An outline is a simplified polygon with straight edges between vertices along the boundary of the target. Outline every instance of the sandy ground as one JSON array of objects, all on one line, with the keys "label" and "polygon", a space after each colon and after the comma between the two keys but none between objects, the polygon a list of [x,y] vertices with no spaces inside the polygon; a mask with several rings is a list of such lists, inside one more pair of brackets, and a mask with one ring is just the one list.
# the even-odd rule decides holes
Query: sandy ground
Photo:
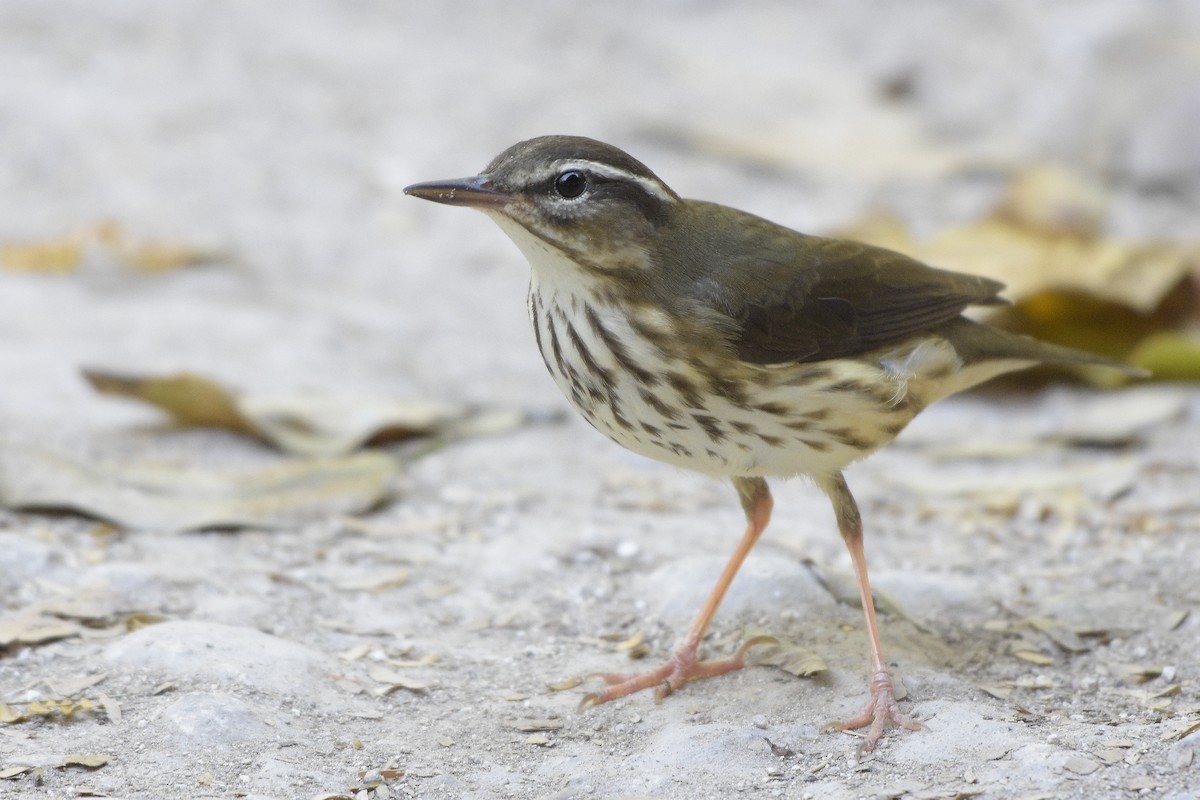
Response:
[{"label": "sandy ground", "polygon": [[[223,797],[797,797],[1198,797],[1200,680],[1198,396],[1170,386],[1115,401],[1077,388],[953,399],[929,411],[898,443],[848,474],[866,516],[875,583],[895,601],[883,621],[887,653],[926,732],[889,735],[875,753],[859,758],[854,736],[819,733],[824,723],[856,712],[865,697],[867,657],[860,611],[843,599],[848,564],[824,499],[800,481],[778,485],[776,521],[732,589],[707,649],[728,653],[750,627],[811,649],[829,668],[811,679],[763,665],[689,687],[660,705],[644,695],[578,713],[585,687],[549,692],[547,684],[588,672],[634,668],[620,642],[642,632],[648,665],[667,656],[740,533],[740,512],[729,488],[627,455],[566,414],[525,328],[523,262],[485,218],[403,198],[408,182],[474,173],[507,144],[538,133],[585,133],[636,153],[682,193],[740,206],[804,230],[831,229],[874,207],[898,207],[919,232],[959,222],[988,207],[1014,165],[1054,158],[1112,180],[1112,229],[1123,236],[1196,238],[1200,196],[1200,11],[1184,2],[809,4],[588,4],[117,2],[1,1],[0,17],[0,242],[53,240],[112,218],[132,236],[213,248],[229,255],[212,266],[158,276],[136,275],[99,251],[72,275],[0,274],[0,447],[47,447],[95,461],[216,465],[272,462],[278,455],[228,433],[166,429],[155,412],[93,395],[77,374],[84,364],[136,372],[194,370],[254,392],[305,389],[531,409],[539,423],[445,448],[410,464],[391,504],[359,519],[323,518],[276,532],[113,531],[74,516],[0,512],[0,611],[9,620],[36,606],[92,610],[98,619],[79,636],[0,652],[0,704],[87,697],[103,708],[0,725],[1,796]],[[1080,407],[1128,432],[1117,447],[1078,446],[1054,436],[1078,421]],[[403,568],[407,581],[374,593],[352,584]],[[71,754],[109,756],[103,767],[64,766]]]}]

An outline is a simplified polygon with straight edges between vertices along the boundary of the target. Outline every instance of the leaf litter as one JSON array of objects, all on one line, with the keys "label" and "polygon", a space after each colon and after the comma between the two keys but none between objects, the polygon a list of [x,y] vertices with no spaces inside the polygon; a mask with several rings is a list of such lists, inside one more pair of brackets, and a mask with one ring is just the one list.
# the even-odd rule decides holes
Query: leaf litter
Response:
[{"label": "leaf litter", "polygon": [[[839,231],[838,235],[900,251],[933,265],[952,265],[955,269],[1004,281],[1013,307],[992,313],[990,321],[1054,342],[1096,351],[1153,371],[1162,379],[1200,379],[1200,339],[1197,308],[1192,298],[1200,282],[1200,242],[1131,241],[1106,234],[1107,191],[1058,165],[1030,165],[1016,174],[993,210],[975,221],[945,229],[923,241],[915,240],[895,215],[876,214]],[[1120,377],[1088,369],[1079,373],[1088,380],[1107,386]]]}]

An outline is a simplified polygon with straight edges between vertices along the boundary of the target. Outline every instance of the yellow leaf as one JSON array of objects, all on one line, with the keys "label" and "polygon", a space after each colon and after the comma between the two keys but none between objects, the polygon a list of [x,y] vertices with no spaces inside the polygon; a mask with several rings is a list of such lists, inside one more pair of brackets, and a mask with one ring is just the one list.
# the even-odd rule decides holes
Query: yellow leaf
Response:
[{"label": "yellow leaf", "polygon": [[71,240],[38,243],[12,244],[0,246],[0,266],[14,271],[35,272],[68,272],[77,269],[82,260],[83,248],[81,241]]},{"label": "yellow leaf", "polygon": [[159,377],[129,376],[97,370],[83,370],[84,378],[101,394],[120,396],[141,400],[166,410],[179,424],[188,425],[221,427],[255,436],[261,436],[255,425],[242,414],[230,392],[209,379],[187,373]]}]

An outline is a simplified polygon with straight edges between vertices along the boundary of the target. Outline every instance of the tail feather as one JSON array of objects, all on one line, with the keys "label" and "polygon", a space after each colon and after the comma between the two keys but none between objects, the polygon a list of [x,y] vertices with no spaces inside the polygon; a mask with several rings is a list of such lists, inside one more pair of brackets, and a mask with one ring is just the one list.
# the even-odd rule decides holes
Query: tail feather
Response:
[{"label": "tail feather", "polygon": [[1053,344],[1026,336],[1008,332],[963,318],[958,318],[942,325],[938,330],[954,347],[965,366],[996,360],[1015,361],[1028,361],[1030,366],[1037,364],[1089,365],[1111,368],[1131,377],[1148,377],[1149,373],[1145,370],[1120,361],[1073,348]]}]

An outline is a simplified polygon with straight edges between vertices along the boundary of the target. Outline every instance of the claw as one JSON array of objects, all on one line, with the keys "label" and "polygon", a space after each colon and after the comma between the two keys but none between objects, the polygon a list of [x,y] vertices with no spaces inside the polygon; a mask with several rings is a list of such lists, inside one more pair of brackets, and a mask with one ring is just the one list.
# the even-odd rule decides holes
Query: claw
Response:
[{"label": "claw", "polygon": [[826,725],[821,731],[851,732],[861,728],[868,727],[866,734],[855,734],[864,736],[865,740],[859,749],[860,753],[873,751],[877,743],[887,728],[893,725],[912,731],[926,729],[925,725],[902,714],[895,699],[894,686],[887,671],[876,672],[871,682],[871,699],[861,714],[842,722],[833,722]]}]

